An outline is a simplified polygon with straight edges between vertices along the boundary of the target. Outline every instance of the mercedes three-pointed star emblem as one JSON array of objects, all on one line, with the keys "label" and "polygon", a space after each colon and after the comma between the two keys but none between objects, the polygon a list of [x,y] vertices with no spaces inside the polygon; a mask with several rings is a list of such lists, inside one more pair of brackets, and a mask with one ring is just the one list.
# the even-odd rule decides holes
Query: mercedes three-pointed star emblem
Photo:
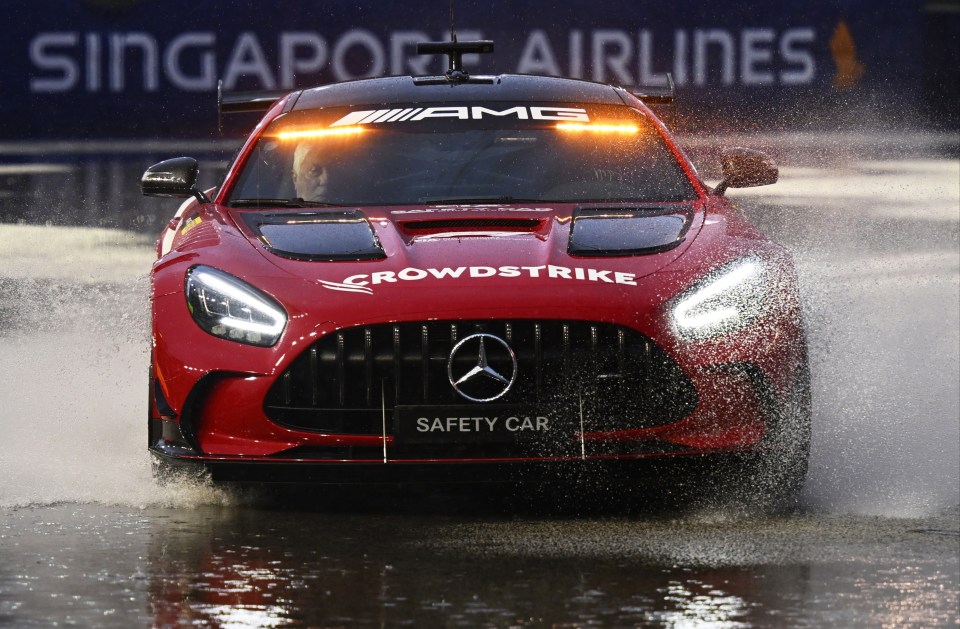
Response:
[{"label": "mercedes three-pointed star emblem", "polygon": [[[484,333],[478,333],[466,337],[455,345],[448,360],[448,378],[455,391],[464,398],[477,402],[489,402],[500,398],[508,392],[516,380],[517,372],[517,360],[513,351],[505,341],[495,335]],[[459,376],[454,373],[455,358],[462,351],[477,356],[475,365],[465,373]],[[498,354],[497,366],[509,364],[510,368],[509,374],[502,374],[490,364],[485,343],[487,338],[495,344],[492,350]]]}]

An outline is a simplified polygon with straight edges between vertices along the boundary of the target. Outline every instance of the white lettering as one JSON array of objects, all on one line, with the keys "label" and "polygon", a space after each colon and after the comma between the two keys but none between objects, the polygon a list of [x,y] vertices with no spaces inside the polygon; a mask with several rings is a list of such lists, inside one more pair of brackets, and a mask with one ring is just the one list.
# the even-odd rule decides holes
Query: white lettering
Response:
[{"label": "white lettering", "polygon": [[587,269],[588,273],[588,277],[589,281],[599,281],[607,283],[611,283],[614,281],[609,278],[610,271],[604,271],[592,269]]},{"label": "white lettering", "polygon": [[[215,59],[212,49],[215,43],[215,37],[213,33],[207,32],[189,32],[180,35],[173,40],[164,53],[164,66],[165,74],[172,84],[185,91],[204,91],[215,87],[216,78]],[[199,74],[195,76],[189,76],[182,71],[180,56],[186,48],[204,48],[199,56]]]},{"label": "white lettering", "polygon": [[520,106],[500,111],[490,109],[480,106],[475,106],[471,108],[471,117],[474,119],[482,119],[484,114],[500,117],[502,116],[515,115],[519,119],[527,120],[528,118],[527,111],[525,107]]},{"label": "white lettering", "polygon": [[579,29],[570,30],[569,39],[569,46],[570,68],[569,76],[573,78],[581,78],[584,76],[583,65],[583,34]]},{"label": "white lettering", "polygon": [[493,276],[497,274],[497,269],[491,267],[481,266],[475,267],[470,267],[470,277],[480,278],[489,277]]},{"label": "white lettering", "polygon": [[[476,417],[436,417],[432,419],[425,417],[416,418],[416,432],[439,432],[448,433],[493,432],[498,422],[499,417]],[[536,418],[538,427],[542,419],[545,427],[547,418]]]},{"label": "white lettering", "polygon": [[398,273],[397,277],[402,280],[417,280],[424,279],[428,275],[427,271],[421,269],[411,268],[405,268]]},{"label": "white lettering", "polygon": [[39,78],[31,77],[30,82],[30,88],[32,92],[45,93],[64,92],[72,89],[78,84],[79,70],[78,64],[69,56],[61,54],[54,54],[48,49],[56,47],[76,46],[80,37],[75,33],[42,33],[33,38],[30,44],[30,59],[34,66],[41,70],[58,72],[59,76]]},{"label": "white lettering", "polygon": [[[401,281],[417,281],[432,277],[438,279],[457,279],[462,277],[479,278],[501,277],[506,278],[526,277],[586,281],[633,286],[637,286],[637,279],[634,273],[577,267],[571,268],[555,265],[544,265],[540,266],[504,266],[497,268],[485,266],[431,268],[425,269],[407,267],[398,272],[390,271],[378,271],[370,275],[360,274],[346,277],[339,286],[364,286],[394,283]],[[320,282],[327,288],[337,289],[338,284],[334,282]]]},{"label": "white lettering", "polygon": [[352,285],[361,286],[365,286],[369,284],[364,278],[367,278],[368,276],[364,274],[347,277],[343,281],[343,283]]},{"label": "white lettering", "polygon": [[796,49],[796,44],[811,43],[815,40],[815,31],[811,28],[795,28],[786,30],[780,41],[780,53],[786,63],[801,65],[801,69],[784,70],[780,74],[780,82],[785,85],[791,85],[806,84],[812,82],[815,76],[815,64],[813,56],[809,49],[801,50]]},{"label": "white lettering", "polygon": [[355,111],[348,114],[330,125],[331,127],[357,124],[362,120],[368,117],[370,114],[374,113],[374,110],[364,110],[362,111]]},{"label": "white lettering", "polygon": [[744,29],[741,34],[741,51],[740,68],[741,82],[745,85],[770,85],[774,83],[773,73],[769,69],[761,71],[756,66],[763,63],[768,69],[772,58],[772,50],[768,47],[775,40],[775,33],[773,29],[765,28],[756,29]]},{"label": "white lettering", "polygon": [[711,29],[707,30],[695,30],[694,37],[695,56],[694,61],[694,82],[698,85],[705,85],[707,81],[708,61],[707,57],[708,45],[713,44],[719,45],[721,52],[721,77],[723,85],[730,85],[734,83],[734,41],[729,32],[719,29]]},{"label": "white lettering", "polygon": [[[320,36],[313,32],[283,32],[280,36],[279,44],[280,64],[280,84],[283,89],[292,89],[296,83],[295,79],[298,72],[306,74],[318,72],[327,61],[328,51],[326,41]],[[297,57],[297,49],[306,49],[309,54],[303,57]]]},{"label": "white lettering", "polygon": [[559,76],[561,72],[545,32],[539,29],[531,32],[524,46],[516,72],[522,74],[543,74]]},{"label": "white lettering", "polygon": [[157,41],[148,33],[122,33],[111,35],[109,40],[110,46],[110,90],[114,92],[121,92],[125,90],[125,76],[126,72],[125,59],[125,51],[130,48],[139,48],[142,53],[143,88],[147,91],[156,91],[158,87]]},{"label": "white lettering", "polygon": [[455,270],[448,267],[441,269],[429,269],[429,272],[438,279],[443,279],[444,277],[459,278],[462,273],[466,270],[466,267],[457,267]]},{"label": "white lettering", "polygon": [[531,118],[538,120],[582,121],[589,122],[589,118],[585,109],[579,108],[557,107],[536,107],[530,106]]},{"label": "white lettering", "polygon": [[[390,74],[426,75],[438,64],[440,57],[415,55],[412,48],[419,41],[437,39],[420,30],[396,30],[380,36],[356,27],[328,39],[315,30],[281,31],[273,43],[262,42],[252,30],[235,34],[232,41],[218,41],[225,36],[213,30],[174,32],[164,41],[145,31],[79,32],[39,32],[29,41],[30,92],[55,93],[77,90],[123,92],[135,87],[152,93],[166,86],[189,93],[210,90],[220,75],[227,90],[234,90],[246,79],[263,88],[291,88],[315,76],[319,83]],[[766,86],[811,84],[818,74],[813,46],[817,37],[816,28],[800,26],[781,30],[761,24],[750,28],[717,28],[707,24],[704,28],[661,31],[646,26],[632,33],[623,28],[571,30],[552,39],[547,29],[532,29],[518,44],[517,72],[592,78],[598,80],[664,87],[668,68],[677,84]],[[547,120],[582,120],[583,112],[541,111],[539,118],[526,106],[506,109],[472,108],[466,111],[436,108],[392,115],[378,122],[398,122],[436,118],[487,119],[496,117]],[[464,65],[476,64],[480,56],[466,55]],[[663,54],[656,46],[662,42],[673,49]],[[231,51],[221,59],[217,49],[224,47]]]},{"label": "white lettering", "polygon": [[688,82],[688,75],[687,68],[688,64],[687,53],[687,31],[679,30],[674,31],[674,52],[673,75],[676,86],[685,86]]},{"label": "white lettering", "polygon": [[[613,81],[628,85],[634,82],[627,68],[627,64],[632,56],[632,44],[630,38],[624,31],[602,29],[593,32],[592,50],[593,54],[593,81],[607,81],[606,68],[611,68],[613,75]],[[615,51],[607,55],[607,49],[611,44]]]},{"label": "white lettering", "polygon": [[589,117],[584,108],[554,107],[530,107],[518,106],[502,110],[495,110],[480,106],[440,106],[421,109],[389,109],[352,111],[330,125],[332,127],[357,124],[371,124],[376,123],[418,121],[434,118],[480,119],[491,116],[496,117],[512,116],[519,120],[536,119],[540,120],[589,121]]},{"label": "white lettering", "polygon": [[98,92],[101,88],[101,50],[100,39],[96,33],[88,33],[85,38],[86,42],[86,90],[89,92]]},{"label": "white lettering", "polygon": [[417,121],[429,118],[437,118],[452,117],[462,119],[469,119],[468,107],[431,107],[424,110],[424,111],[410,119],[412,121]]},{"label": "white lettering", "polygon": [[652,67],[652,59],[653,35],[648,29],[641,29],[638,35],[638,84],[645,86],[659,86],[664,87],[668,85],[667,77],[665,73],[658,74],[653,72]]},{"label": "white lettering", "polygon": [[259,41],[253,32],[244,32],[239,37],[232,51],[226,66],[223,79],[223,88],[229,90],[235,88],[239,77],[246,75],[252,75],[257,77],[261,87],[273,90],[276,86],[276,82],[272,74]]},{"label": "white lettering", "polygon": [[390,271],[384,271],[380,272],[375,272],[371,274],[371,284],[376,285],[382,283],[393,283],[397,281],[394,272]]},{"label": "white lettering", "polygon": [[533,431],[544,432],[549,430],[548,424],[549,420],[547,417],[539,416],[533,418],[526,416],[522,418],[514,416],[505,419],[504,427],[511,432]]}]

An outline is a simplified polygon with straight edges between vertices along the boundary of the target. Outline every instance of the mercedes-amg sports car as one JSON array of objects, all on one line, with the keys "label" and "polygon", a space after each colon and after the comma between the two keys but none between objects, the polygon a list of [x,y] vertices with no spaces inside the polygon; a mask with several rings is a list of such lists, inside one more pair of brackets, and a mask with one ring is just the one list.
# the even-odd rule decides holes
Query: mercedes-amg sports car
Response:
[{"label": "mercedes-amg sports car", "polygon": [[791,257],[744,220],[724,197],[725,189],[774,183],[778,168],[762,153],[740,148],[724,152],[721,183],[708,187],[645,100],[624,88],[570,79],[514,75],[472,76],[459,66],[459,55],[482,43],[436,44],[452,61],[443,76],[373,78],[262,98],[223,98],[221,105],[266,111],[215,190],[197,189],[197,161],[183,156],[149,167],[141,182],[143,194],[187,198],[160,237],[152,278],[152,347],[148,444],[158,468],[199,467],[219,480],[349,483],[378,482],[550,482],[552,471],[575,468],[611,474],[644,469],[644,461],[703,463],[716,483],[763,491],[782,503],[794,499],[805,477],[810,430],[809,379],[801,311]]}]

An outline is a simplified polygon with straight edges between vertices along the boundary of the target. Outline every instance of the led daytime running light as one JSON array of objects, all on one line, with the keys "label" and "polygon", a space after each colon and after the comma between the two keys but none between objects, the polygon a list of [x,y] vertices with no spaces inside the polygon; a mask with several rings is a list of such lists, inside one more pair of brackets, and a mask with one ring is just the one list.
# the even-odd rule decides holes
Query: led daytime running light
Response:
[{"label": "led daytime running light", "polygon": [[275,345],[287,323],[287,314],[273,299],[241,280],[211,267],[198,266],[189,271],[186,278],[186,297],[191,314],[199,326],[210,334],[237,342],[265,347]]},{"label": "led daytime running light", "polygon": [[672,310],[673,323],[677,332],[682,336],[700,339],[734,331],[744,326],[760,312],[766,300],[766,269],[758,257],[748,257],[729,265],[705,279],[683,295],[675,304]]}]

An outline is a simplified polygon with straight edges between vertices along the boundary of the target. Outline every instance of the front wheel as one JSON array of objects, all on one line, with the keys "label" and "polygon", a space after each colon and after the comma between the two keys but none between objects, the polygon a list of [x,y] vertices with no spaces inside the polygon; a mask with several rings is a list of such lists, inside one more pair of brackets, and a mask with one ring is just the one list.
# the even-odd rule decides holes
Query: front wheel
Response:
[{"label": "front wheel", "polygon": [[805,361],[800,369],[793,390],[778,414],[777,421],[763,441],[765,448],[760,453],[756,471],[761,500],[766,499],[766,505],[776,510],[795,510],[799,505],[799,498],[807,476],[811,443],[812,425],[812,404],[809,367]]},{"label": "front wheel", "polygon": [[798,508],[800,495],[807,475],[811,441],[811,425],[812,407],[809,369],[805,360],[798,371],[793,388],[782,404],[773,412],[765,435],[757,451],[748,454],[736,455],[704,471],[708,474],[699,491],[706,505],[765,512],[791,512]]}]

